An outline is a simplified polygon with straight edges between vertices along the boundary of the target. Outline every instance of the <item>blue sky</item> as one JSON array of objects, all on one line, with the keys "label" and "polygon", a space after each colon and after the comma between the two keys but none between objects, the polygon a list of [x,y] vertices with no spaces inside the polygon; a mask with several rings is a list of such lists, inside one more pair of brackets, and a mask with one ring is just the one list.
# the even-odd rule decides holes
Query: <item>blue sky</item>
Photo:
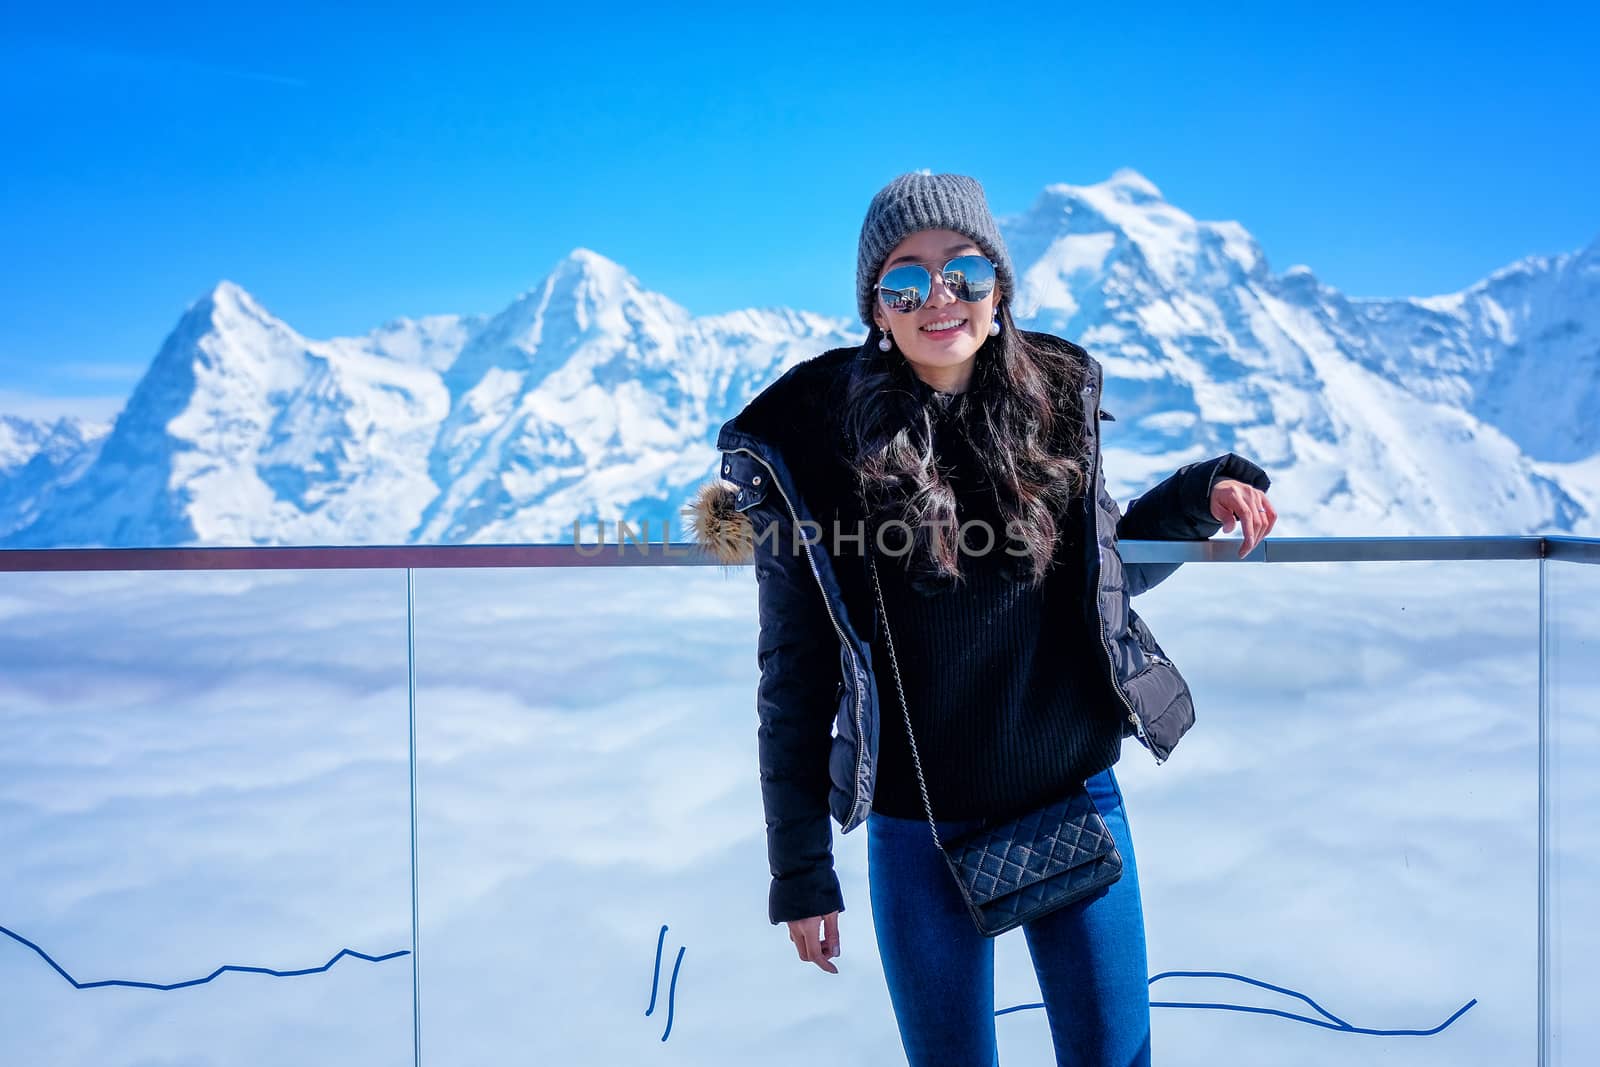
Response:
[{"label": "blue sky", "polygon": [[1575,250],[1600,236],[1600,76],[1594,72],[1600,18],[1580,7],[1435,5],[1371,10],[1140,6],[1137,17],[1086,6],[854,9],[817,4],[700,8],[695,16],[581,3],[545,13],[460,4],[400,14],[401,5],[296,12],[286,5],[11,12],[0,48],[0,135],[12,148],[0,210],[0,410],[115,407],[188,303],[227,277],[310,337],[363,332],[396,315],[498,311],[575,246],[595,248],[696,313],[779,304],[850,315],[856,233],[870,194],[896,173],[923,167],[978,175],[999,215],[1022,210],[1048,182],[1093,183],[1128,165],[1154,181],[1170,201],[1200,218],[1236,218],[1258,237],[1276,271],[1301,262],[1350,295],[1419,295],[1459,289],[1521,255]]}]

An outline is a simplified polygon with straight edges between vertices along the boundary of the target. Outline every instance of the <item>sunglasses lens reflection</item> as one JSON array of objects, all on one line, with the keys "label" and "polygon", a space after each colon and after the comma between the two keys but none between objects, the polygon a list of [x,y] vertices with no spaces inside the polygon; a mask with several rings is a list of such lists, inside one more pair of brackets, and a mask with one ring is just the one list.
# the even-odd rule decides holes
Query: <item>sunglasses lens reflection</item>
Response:
[{"label": "sunglasses lens reflection", "polygon": [[921,306],[922,301],[920,296],[914,288],[895,292],[885,291],[884,295],[886,304],[889,309],[901,313],[907,313],[915,310]]},{"label": "sunglasses lens reflection", "polygon": [[958,299],[965,302],[979,301],[987,297],[993,290],[996,283],[996,275],[993,265],[987,258],[977,255],[960,256],[946,264],[943,274],[944,281]]},{"label": "sunglasses lens reflection", "polygon": [[880,295],[887,309],[901,313],[908,313],[917,310],[924,302],[931,287],[930,275],[924,267],[908,265],[895,268],[886,274],[879,283]]}]

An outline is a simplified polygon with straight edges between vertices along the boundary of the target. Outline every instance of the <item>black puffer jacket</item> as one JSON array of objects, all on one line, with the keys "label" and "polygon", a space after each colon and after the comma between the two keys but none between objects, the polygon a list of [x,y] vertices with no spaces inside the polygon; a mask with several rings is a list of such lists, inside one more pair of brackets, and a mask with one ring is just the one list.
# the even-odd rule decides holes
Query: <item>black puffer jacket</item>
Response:
[{"label": "black puffer jacket", "polygon": [[[687,509],[696,541],[723,563],[755,563],[759,606],[758,752],[771,875],[768,916],[774,925],[844,908],[833,864],[830,813],[846,834],[862,824],[871,808],[879,734],[880,687],[870,652],[878,621],[862,541],[835,540],[834,529],[854,533],[860,514],[835,419],[856,348],[837,348],[796,365],[763,390],[719,430],[720,475],[707,482]],[[1048,334],[1027,333],[1034,343],[1063,347],[1086,366],[1083,411],[1098,413],[1081,428],[1092,449],[1095,507],[1077,509],[1086,525],[1082,538],[1086,613],[1102,643],[1093,658],[1104,666],[1104,699],[1124,709],[1124,736],[1133,735],[1162,763],[1195,720],[1190,689],[1128,600],[1166,578],[1178,564],[1123,564],[1116,547],[1119,539],[1187,540],[1209,538],[1221,528],[1208,509],[1211,485],[1227,476],[1266,490],[1271,482],[1258,466],[1233,453],[1185,466],[1134,501],[1125,517],[1105,488],[1100,459],[1101,365],[1079,346]],[[881,688],[893,698],[892,678]]]}]

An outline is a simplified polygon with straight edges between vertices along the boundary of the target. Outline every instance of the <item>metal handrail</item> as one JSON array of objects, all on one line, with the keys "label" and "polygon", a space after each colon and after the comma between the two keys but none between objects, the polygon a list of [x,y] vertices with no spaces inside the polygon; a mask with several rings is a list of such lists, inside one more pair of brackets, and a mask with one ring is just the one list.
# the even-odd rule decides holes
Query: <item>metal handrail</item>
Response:
[{"label": "metal handrail", "polygon": [[[0,549],[0,573],[112,571],[182,571],[509,568],[647,566],[723,566],[692,542],[650,542],[646,540],[620,543],[357,546],[293,546]],[[1565,536],[1466,536],[1462,537],[1268,538],[1241,560],[1236,537],[1198,541],[1121,540],[1118,548],[1125,561],[1139,563],[1233,562],[1297,563],[1554,559],[1600,565],[1600,538]]]}]

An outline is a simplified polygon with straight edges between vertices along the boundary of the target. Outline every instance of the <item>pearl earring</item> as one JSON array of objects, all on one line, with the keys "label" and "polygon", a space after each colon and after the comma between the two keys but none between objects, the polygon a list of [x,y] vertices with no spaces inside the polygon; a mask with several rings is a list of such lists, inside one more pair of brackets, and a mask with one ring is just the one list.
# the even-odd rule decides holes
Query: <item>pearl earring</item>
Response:
[{"label": "pearl earring", "polygon": [[1001,325],[997,307],[988,330],[988,335],[992,337],[1000,335],[1001,330]]},{"label": "pearl earring", "polygon": [[877,344],[880,351],[887,353],[892,349],[893,345],[892,339],[890,333],[885,329]]}]

